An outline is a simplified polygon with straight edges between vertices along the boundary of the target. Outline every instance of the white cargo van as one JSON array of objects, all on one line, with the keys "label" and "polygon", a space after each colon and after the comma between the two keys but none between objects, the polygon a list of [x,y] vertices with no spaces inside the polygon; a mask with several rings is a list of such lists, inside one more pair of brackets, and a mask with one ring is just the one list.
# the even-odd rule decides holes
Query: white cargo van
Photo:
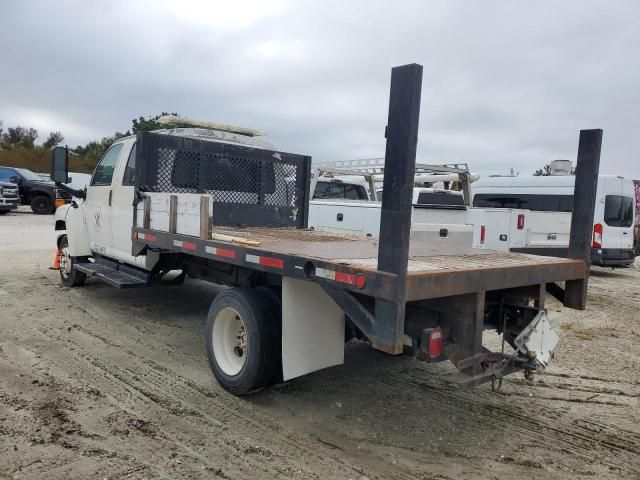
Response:
[{"label": "white cargo van", "polygon": [[[473,207],[524,210],[522,225],[509,236],[508,244],[511,251],[562,256],[566,256],[568,246],[575,179],[571,174],[552,176],[512,177],[488,177],[475,182],[472,187],[472,203]],[[592,260],[593,264],[603,266],[622,266],[632,264],[634,260],[633,241],[634,215],[634,186],[632,181],[618,176],[599,176],[598,183],[593,228],[593,241]],[[490,218],[485,222],[487,231],[491,229]]]}]

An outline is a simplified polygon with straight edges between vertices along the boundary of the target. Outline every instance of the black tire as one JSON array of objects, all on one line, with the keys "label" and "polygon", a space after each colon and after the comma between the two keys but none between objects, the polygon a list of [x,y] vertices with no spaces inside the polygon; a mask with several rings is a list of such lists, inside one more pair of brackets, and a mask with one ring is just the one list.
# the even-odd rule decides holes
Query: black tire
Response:
[{"label": "black tire", "polygon": [[49,197],[45,195],[37,195],[31,200],[30,205],[33,212],[40,215],[50,214],[54,212],[53,203]]},{"label": "black tire", "polygon": [[[234,394],[239,395],[250,393],[260,389],[272,382],[280,362],[280,353],[276,339],[280,334],[272,295],[261,289],[243,288],[231,288],[218,294],[210,307],[205,330],[205,342],[209,363],[215,377],[223,388]],[[230,323],[229,314],[242,322],[245,341],[244,348],[234,347],[232,352],[237,355],[236,359],[244,357],[242,366],[236,371],[232,371],[235,366],[225,361],[225,356],[229,356],[229,350],[225,351],[221,348],[217,358],[214,343],[230,346],[221,335],[214,339],[214,328],[219,334],[224,328],[224,323]]]},{"label": "black tire", "polygon": [[9,210],[0,210],[0,215],[5,215],[9,213]]},{"label": "black tire", "polygon": [[81,272],[74,268],[74,264],[79,263],[78,257],[73,257],[68,254],[68,239],[66,235],[61,239],[59,248],[61,252],[60,265],[59,271],[62,284],[68,287],[75,287],[84,285],[87,277],[85,273]]}]

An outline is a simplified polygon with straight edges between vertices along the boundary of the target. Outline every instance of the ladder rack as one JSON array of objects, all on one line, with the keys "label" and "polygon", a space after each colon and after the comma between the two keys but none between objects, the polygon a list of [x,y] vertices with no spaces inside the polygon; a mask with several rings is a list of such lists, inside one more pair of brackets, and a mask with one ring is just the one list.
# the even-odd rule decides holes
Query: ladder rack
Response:
[{"label": "ladder rack", "polygon": [[[315,162],[312,163],[312,169],[330,174],[334,172],[346,175],[384,174],[384,158],[373,158],[369,159],[341,160],[339,161]],[[430,164],[416,163],[415,173],[435,174],[442,173],[469,173],[469,169],[467,163],[453,164]]]}]

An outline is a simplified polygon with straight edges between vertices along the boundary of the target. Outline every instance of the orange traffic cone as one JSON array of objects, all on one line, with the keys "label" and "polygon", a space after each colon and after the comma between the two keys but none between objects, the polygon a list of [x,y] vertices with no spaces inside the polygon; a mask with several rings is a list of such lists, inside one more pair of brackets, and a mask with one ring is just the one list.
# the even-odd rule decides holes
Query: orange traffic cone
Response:
[{"label": "orange traffic cone", "polygon": [[60,259],[61,253],[60,249],[57,249],[54,258],[53,263],[51,267],[48,268],[51,270],[59,270],[60,268]]}]

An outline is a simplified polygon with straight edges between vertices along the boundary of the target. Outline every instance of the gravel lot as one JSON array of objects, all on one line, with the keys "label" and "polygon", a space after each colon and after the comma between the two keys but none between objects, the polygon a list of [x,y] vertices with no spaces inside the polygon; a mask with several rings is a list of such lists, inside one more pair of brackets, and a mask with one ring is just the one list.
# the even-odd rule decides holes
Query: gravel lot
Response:
[{"label": "gravel lot", "polygon": [[443,380],[454,368],[448,364],[429,365],[404,357],[394,359],[357,342],[347,345],[346,364],[309,375],[244,398],[233,397],[217,385],[206,362],[202,333],[206,312],[219,287],[189,280],[183,286],[121,291],[91,280],[84,288],[68,289],[60,285],[57,272],[50,271],[55,236],[52,216],[37,216],[23,209],[0,219],[0,478],[31,479],[261,478],[304,479],[375,479],[640,478],[640,271],[634,268],[618,270],[594,269],[589,292],[589,306],[585,312],[562,310],[557,303],[548,302],[552,320],[563,336],[553,364],[531,384],[519,376],[509,377],[500,393],[493,393],[488,385],[462,392]]}]

